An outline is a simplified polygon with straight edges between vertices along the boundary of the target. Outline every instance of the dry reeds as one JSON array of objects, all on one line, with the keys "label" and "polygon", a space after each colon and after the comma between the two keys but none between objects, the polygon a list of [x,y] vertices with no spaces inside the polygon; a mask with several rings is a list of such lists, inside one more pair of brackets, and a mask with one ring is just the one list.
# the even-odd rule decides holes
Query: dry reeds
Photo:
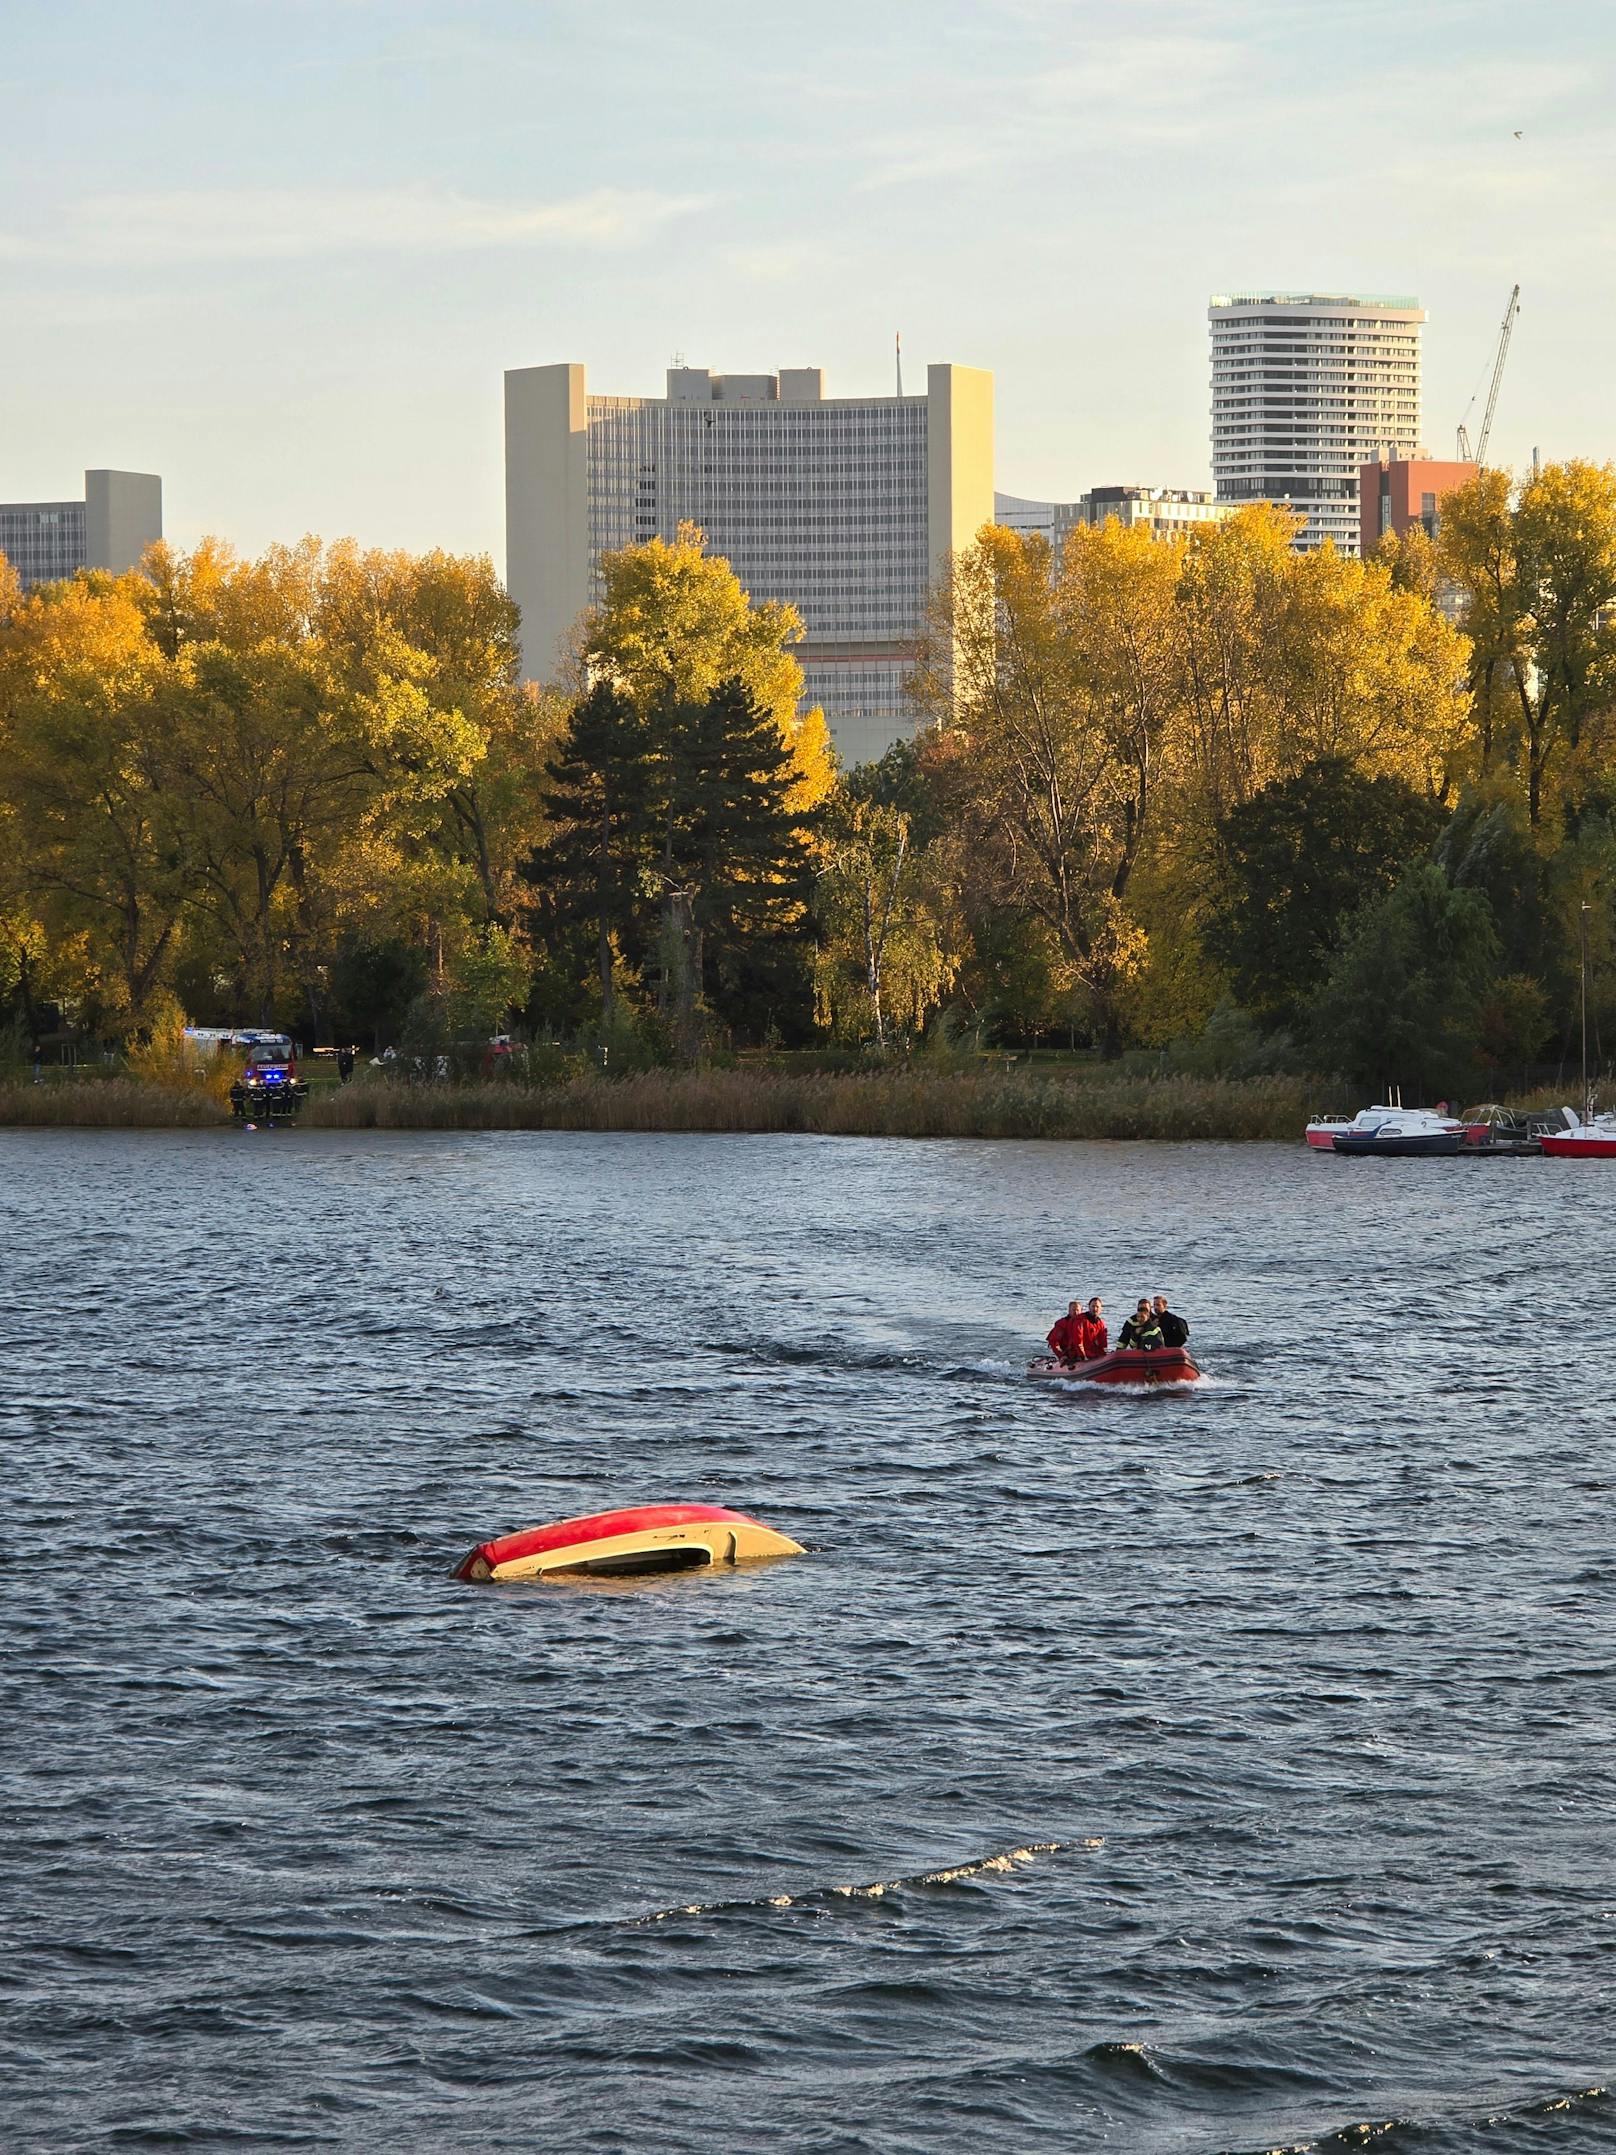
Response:
[{"label": "dry reeds", "polygon": [[[1124,1077],[1085,1073],[932,1071],[914,1068],[844,1074],[737,1069],[658,1070],[615,1079],[590,1076],[551,1086],[479,1081],[415,1084],[375,1079],[315,1094],[299,1120],[314,1129],[544,1129],[742,1133],[787,1132],[901,1138],[1137,1139],[1294,1139],[1320,1099],[1318,1084],[1291,1078]],[[199,1089],[117,1078],[95,1081],[0,1084],[0,1125],[111,1127],[206,1127],[229,1118]]]},{"label": "dry reeds", "polygon": [[165,1085],[136,1078],[50,1080],[39,1084],[26,1081],[0,1082],[0,1126],[166,1128],[216,1126],[229,1120],[229,1110],[202,1088],[193,1084]]},{"label": "dry reeds", "polygon": [[787,1132],[891,1137],[1229,1139],[1296,1137],[1314,1104],[1317,1087],[1296,1079],[1095,1078],[1008,1072],[985,1074],[909,1070],[840,1074],[705,1069],[649,1072],[612,1080],[592,1076],[549,1088],[507,1084],[421,1085],[364,1083],[311,1100],[304,1119],[324,1128],[529,1128],[756,1133]]}]

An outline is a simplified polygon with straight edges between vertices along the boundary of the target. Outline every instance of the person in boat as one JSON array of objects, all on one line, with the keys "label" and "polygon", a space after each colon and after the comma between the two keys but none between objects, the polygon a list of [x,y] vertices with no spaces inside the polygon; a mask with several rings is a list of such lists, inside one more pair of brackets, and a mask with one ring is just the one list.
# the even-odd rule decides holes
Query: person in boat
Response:
[{"label": "person in boat", "polygon": [[1070,1303],[1066,1314],[1049,1333],[1047,1342],[1053,1354],[1066,1366],[1098,1358],[1108,1352],[1108,1333],[1103,1317],[1103,1304],[1099,1296],[1092,1296],[1085,1308],[1077,1299]]},{"label": "person in boat", "polygon": [[1109,1352],[1108,1331],[1103,1316],[1103,1301],[1096,1295],[1089,1299],[1083,1314],[1084,1360],[1097,1359]]},{"label": "person in boat", "polygon": [[1086,1318],[1082,1303],[1075,1298],[1069,1303],[1067,1313],[1057,1320],[1048,1334],[1046,1343],[1054,1357],[1063,1364],[1071,1364],[1085,1358],[1084,1337]]},{"label": "person in boat", "polygon": [[1162,1332],[1149,1298],[1140,1298],[1135,1314],[1124,1323],[1119,1338],[1119,1348],[1148,1352],[1161,1349],[1164,1343]]},{"label": "person in boat", "polygon": [[1186,1344],[1190,1329],[1186,1320],[1170,1310],[1166,1295],[1158,1293],[1154,1298],[1153,1313],[1162,1335],[1162,1342],[1168,1349],[1182,1349]]}]

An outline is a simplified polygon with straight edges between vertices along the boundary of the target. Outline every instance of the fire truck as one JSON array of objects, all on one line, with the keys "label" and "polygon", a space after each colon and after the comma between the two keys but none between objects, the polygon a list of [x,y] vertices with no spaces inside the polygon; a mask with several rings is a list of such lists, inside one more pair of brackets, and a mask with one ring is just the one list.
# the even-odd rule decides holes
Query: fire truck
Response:
[{"label": "fire truck", "polygon": [[229,1096],[233,1113],[238,1119],[258,1121],[292,1117],[307,1097],[308,1085],[298,1077],[296,1043],[286,1034],[255,1028],[186,1028],[185,1039],[203,1056],[239,1059],[239,1073],[231,1084]]}]

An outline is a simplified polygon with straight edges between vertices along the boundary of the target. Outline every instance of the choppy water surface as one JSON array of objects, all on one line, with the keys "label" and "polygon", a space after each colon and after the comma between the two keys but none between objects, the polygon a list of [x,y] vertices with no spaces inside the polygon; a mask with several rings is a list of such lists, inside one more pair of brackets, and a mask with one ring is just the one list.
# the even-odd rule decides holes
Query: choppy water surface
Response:
[{"label": "choppy water surface", "polygon": [[[1609,1987],[1615,1928],[1611,1256],[1616,1170],[1552,1163],[1342,1162],[1288,1148],[877,1143],[809,1138],[0,1133],[7,1616],[1,1864],[4,2144],[638,2148],[1255,2150],[1376,2146],[1426,2151],[1616,2145]],[[583,1587],[468,1589],[448,1573],[477,1538],[626,1501],[733,1502],[809,1543],[809,1558],[744,1572]],[[1198,1394],[1145,1398],[1031,1386],[1017,1371],[1071,1291],[1124,1301],[1157,1285],[1174,1293],[1214,1382]]]}]

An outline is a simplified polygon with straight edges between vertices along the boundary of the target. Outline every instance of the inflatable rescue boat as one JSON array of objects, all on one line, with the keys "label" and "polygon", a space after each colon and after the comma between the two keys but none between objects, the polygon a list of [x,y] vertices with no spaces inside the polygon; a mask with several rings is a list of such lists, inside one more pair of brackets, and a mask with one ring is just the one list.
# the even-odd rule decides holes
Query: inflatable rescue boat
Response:
[{"label": "inflatable rescue boat", "polygon": [[1136,1385],[1186,1384],[1200,1381],[1201,1371],[1183,1348],[1137,1349],[1117,1349],[1081,1363],[1063,1363],[1049,1356],[1035,1358],[1027,1368],[1030,1377],[1105,1384]]},{"label": "inflatable rescue boat", "polygon": [[465,1581],[501,1583],[542,1578],[621,1577],[750,1562],[805,1553],[801,1545],[741,1513],[701,1503],[630,1508],[564,1520],[481,1543],[456,1568],[455,1576]]}]

